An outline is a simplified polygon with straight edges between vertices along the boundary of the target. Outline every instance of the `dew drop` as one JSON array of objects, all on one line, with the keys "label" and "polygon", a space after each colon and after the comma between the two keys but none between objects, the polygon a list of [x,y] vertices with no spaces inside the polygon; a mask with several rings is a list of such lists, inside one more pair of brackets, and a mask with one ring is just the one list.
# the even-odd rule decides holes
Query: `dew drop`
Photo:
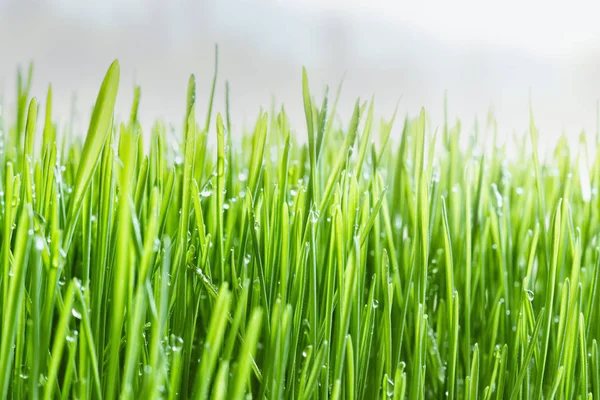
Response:
[{"label": "dew drop", "polygon": [[29,367],[26,365],[22,365],[20,369],[19,377],[24,380],[27,380],[29,377]]},{"label": "dew drop", "polygon": [[387,381],[387,386],[386,393],[388,397],[388,398],[392,398],[392,397],[394,393],[394,383],[388,376]]},{"label": "dew drop", "polygon": [[82,315],[81,314],[76,308],[72,308],[71,312],[72,312],[73,317],[80,320],[82,319]]},{"label": "dew drop", "polygon": [[171,350],[174,352],[179,352],[181,351],[183,347],[183,343],[184,343],[182,338],[173,334],[171,336]]},{"label": "dew drop", "polygon": [[66,338],[67,342],[71,343],[75,343],[78,335],[78,331],[74,330],[71,335],[67,335]]},{"label": "dew drop", "polygon": [[311,223],[316,224],[318,222],[319,218],[319,213],[316,211],[311,211],[310,216]]},{"label": "dew drop", "polygon": [[527,289],[526,291],[527,297],[529,301],[533,301],[534,297],[534,292],[531,290]]}]

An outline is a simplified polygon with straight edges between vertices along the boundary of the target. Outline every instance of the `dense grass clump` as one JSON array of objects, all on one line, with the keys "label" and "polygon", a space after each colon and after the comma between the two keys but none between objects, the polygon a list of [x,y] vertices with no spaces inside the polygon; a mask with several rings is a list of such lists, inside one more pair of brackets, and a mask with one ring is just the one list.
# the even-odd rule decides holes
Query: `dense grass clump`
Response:
[{"label": "dense grass clump", "polygon": [[128,121],[116,122],[112,118],[119,79],[119,64],[113,62],[101,86],[84,142],[69,134],[59,135],[53,122],[51,90],[45,103],[45,120],[35,99],[30,100],[28,79],[20,78],[16,123],[0,122],[3,138],[0,165],[0,391],[0,398],[174,398],[405,399],[600,398],[598,255],[600,224],[600,157],[589,158],[584,135],[576,152],[562,139],[546,160],[537,159],[537,132],[534,123],[512,156],[492,138],[477,132],[462,141],[460,124],[430,130],[424,113],[404,120],[400,140],[389,139],[395,116],[375,124],[373,102],[357,102],[349,122],[340,127],[334,122],[338,97],[315,102],[303,74],[303,93],[307,125],[300,139],[292,132],[285,111],[259,114],[254,130],[234,145],[228,105],[211,121],[213,90],[204,124],[196,123],[195,80],[190,78],[183,130],[175,134],[158,122],[151,132],[141,132],[137,116],[139,89]]}]

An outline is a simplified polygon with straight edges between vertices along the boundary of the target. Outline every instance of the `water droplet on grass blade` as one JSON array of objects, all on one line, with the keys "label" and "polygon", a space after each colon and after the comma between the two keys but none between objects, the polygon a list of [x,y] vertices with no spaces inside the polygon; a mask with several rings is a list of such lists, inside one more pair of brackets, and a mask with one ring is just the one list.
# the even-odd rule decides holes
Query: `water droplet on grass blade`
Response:
[{"label": "water droplet on grass blade", "polygon": [[529,301],[533,301],[534,297],[534,292],[531,290],[527,289],[526,291],[527,297]]},{"label": "water droplet on grass blade", "polygon": [[311,211],[310,214],[310,219],[311,223],[316,224],[318,222],[319,218],[319,212],[317,211]]},{"label": "water droplet on grass blade", "polygon": [[386,390],[386,394],[388,398],[392,398],[394,394],[394,383],[390,378],[386,376],[386,382],[387,386]]},{"label": "water droplet on grass blade", "polygon": [[78,332],[79,331],[75,330],[71,332],[73,333],[66,336],[66,341],[70,343],[75,343],[77,339],[78,333]]},{"label": "water droplet on grass blade", "polygon": [[71,311],[74,318],[81,320],[82,319],[82,315],[74,306]]},{"label": "water droplet on grass blade", "polygon": [[171,340],[171,350],[174,352],[179,352],[182,350],[183,346],[184,343],[182,338],[176,335],[172,334],[170,338]]}]

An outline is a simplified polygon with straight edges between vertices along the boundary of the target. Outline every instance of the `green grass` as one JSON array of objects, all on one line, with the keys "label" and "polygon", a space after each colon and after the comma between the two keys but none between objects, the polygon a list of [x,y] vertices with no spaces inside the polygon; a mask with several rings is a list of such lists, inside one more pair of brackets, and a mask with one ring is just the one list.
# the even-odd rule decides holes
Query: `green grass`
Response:
[{"label": "green grass", "polygon": [[[171,132],[162,122],[142,134],[138,120],[139,87],[127,122],[112,120],[119,82],[119,64],[114,61],[103,80],[84,139],[54,125],[51,88],[45,103],[45,115],[30,94],[31,71],[18,79],[17,117],[0,116],[0,127],[4,132],[0,157],[0,398],[87,398],[340,399],[483,399],[600,398],[599,309],[600,158],[589,157],[588,148],[600,146],[582,134],[578,148],[562,137],[546,159],[536,153],[538,134],[532,119],[529,136],[517,137],[516,155],[498,143],[493,123],[466,135],[459,122],[433,129],[424,112],[414,118],[375,120],[374,100],[356,103],[349,121],[340,125],[334,122],[341,86],[334,97],[317,101],[310,93],[307,73],[303,71],[302,87],[306,124],[293,131],[285,111],[260,112],[251,133],[232,132],[228,84],[224,112],[211,117],[217,78],[215,74],[204,121],[198,121],[194,76],[190,78],[182,132]],[[398,141],[390,138],[393,124],[403,132]]]}]

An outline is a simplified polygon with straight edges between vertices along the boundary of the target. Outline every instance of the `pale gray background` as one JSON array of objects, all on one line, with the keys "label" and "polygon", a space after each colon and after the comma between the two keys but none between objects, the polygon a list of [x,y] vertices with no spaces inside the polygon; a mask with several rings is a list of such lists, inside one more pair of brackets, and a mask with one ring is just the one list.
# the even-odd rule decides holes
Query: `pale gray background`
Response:
[{"label": "pale gray background", "polygon": [[212,76],[214,43],[221,45],[217,110],[224,110],[224,79],[231,81],[233,118],[237,130],[252,124],[261,105],[269,109],[274,94],[278,103],[285,103],[299,134],[304,134],[300,84],[302,64],[307,66],[312,89],[319,94],[326,82],[335,88],[345,72],[345,84],[340,109],[343,116],[348,114],[356,97],[367,98],[375,92],[378,114],[389,116],[400,97],[400,112],[416,113],[424,105],[434,125],[440,124],[444,90],[448,91],[450,115],[461,115],[464,125],[470,127],[476,114],[483,122],[492,104],[503,133],[527,131],[530,92],[538,125],[546,138],[554,138],[565,129],[573,138],[583,127],[592,135],[596,128],[596,102],[600,95],[600,25],[597,19],[599,8],[591,2],[505,1],[493,7],[474,0],[443,2],[403,2],[335,0],[281,1],[210,1],[108,0],[91,2],[71,0],[37,2],[0,0],[0,89],[4,94],[5,114],[14,102],[15,65],[35,61],[34,94],[43,99],[48,81],[54,86],[57,116],[68,117],[71,95],[76,92],[83,126],[105,70],[114,58],[121,60],[122,82],[117,109],[121,117],[128,114],[133,82],[142,84],[141,118],[146,126],[156,116],[179,124],[183,116],[187,78],[193,71],[198,79],[199,115],[203,115]]}]

